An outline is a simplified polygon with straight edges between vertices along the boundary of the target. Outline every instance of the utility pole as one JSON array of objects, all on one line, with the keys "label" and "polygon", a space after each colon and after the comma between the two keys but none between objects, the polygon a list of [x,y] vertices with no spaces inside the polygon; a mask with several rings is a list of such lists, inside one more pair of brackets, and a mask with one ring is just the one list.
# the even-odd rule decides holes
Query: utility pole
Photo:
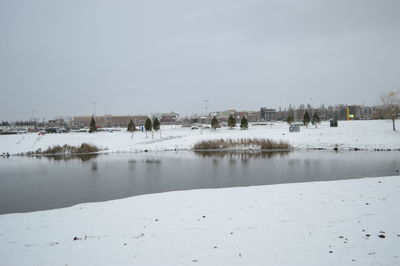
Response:
[{"label": "utility pole", "polygon": [[35,110],[32,110],[32,114],[31,121],[33,122],[35,130],[37,126],[36,124],[37,124],[35,121],[35,116],[34,118],[35,114]]},{"label": "utility pole", "polygon": [[[203,122],[207,122],[208,118],[208,105],[207,107],[209,100],[204,100],[203,102],[205,105],[205,121]],[[202,127],[201,129],[201,135],[202,133]]]},{"label": "utility pole", "polygon": [[202,101],[204,102],[205,106],[205,115],[207,116],[208,115],[207,110],[207,103],[210,101],[207,100]]},{"label": "utility pole", "polygon": [[296,122],[296,108],[294,102],[293,104],[293,114],[294,122]]}]

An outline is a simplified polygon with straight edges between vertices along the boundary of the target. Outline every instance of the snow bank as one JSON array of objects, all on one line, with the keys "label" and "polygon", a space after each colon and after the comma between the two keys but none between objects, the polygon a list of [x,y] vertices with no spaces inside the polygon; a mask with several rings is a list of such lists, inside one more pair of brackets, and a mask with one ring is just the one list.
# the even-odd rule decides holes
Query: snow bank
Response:
[{"label": "snow bank", "polygon": [[0,260],[2,265],[172,265],[380,265],[400,265],[400,176],[339,181],[304,183],[225,189],[184,191],[147,195],[100,203],[83,204],[68,208],[33,213],[0,215]]},{"label": "snow bank", "polygon": [[118,151],[139,151],[148,150],[154,151],[190,149],[199,141],[216,139],[267,138],[277,141],[285,141],[297,148],[304,149],[311,149],[318,148],[333,149],[336,145],[340,149],[356,148],[369,150],[380,149],[400,149],[400,132],[392,130],[391,121],[378,120],[376,121],[339,121],[339,128],[330,128],[327,122],[323,123],[317,128],[312,127],[306,128],[302,127],[300,133],[289,133],[287,123],[276,123],[271,126],[250,126],[249,130],[242,131],[237,128],[232,130],[225,128],[218,129],[214,131],[210,129],[194,130],[177,126],[163,126],[161,132],[149,133],[147,138],[145,132],[136,132],[132,134],[125,131],[112,133],[102,132],[92,134],[88,133],[50,134],[42,136],[32,133],[16,135],[6,135],[0,136],[0,153],[7,152],[12,154],[48,148],[50,146],[67,144],[77,146],[83,143],[90,143],[113,152]]}]

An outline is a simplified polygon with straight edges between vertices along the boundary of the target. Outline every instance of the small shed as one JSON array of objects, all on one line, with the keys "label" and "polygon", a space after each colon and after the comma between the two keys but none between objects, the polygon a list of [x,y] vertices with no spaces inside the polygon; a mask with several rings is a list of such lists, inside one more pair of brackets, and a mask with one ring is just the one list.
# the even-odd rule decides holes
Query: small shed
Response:
[{"label": "small shed", "polygon": [[297,124],[291,124],[289,127],[289,132],[300,132],[300,124],[296,123]]}]

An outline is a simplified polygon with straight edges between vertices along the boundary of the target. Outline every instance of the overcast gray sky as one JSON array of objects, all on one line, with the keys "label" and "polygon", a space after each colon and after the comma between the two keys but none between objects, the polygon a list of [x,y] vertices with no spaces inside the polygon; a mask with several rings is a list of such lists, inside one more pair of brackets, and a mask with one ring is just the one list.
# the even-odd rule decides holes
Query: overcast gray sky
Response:
[{"label": "overcast gray sky", "polygon": [[31,118],[33,109],[36,117],[51,118],[60,115],[93,114],[95,101],[98,113],[128,114],[173,111],[183,114],[204,112],[204,100],[209,100],[208,111],[231,108],[240,110],[249,109],[257,110],[261,106],[276,107],[292,104],[377,104],[380,93],[400,88],[400,1],[396,0],[268,1],[238,0],[188,0],[106,1],[92,0],[37,1],[0,0],[0,120]]}]

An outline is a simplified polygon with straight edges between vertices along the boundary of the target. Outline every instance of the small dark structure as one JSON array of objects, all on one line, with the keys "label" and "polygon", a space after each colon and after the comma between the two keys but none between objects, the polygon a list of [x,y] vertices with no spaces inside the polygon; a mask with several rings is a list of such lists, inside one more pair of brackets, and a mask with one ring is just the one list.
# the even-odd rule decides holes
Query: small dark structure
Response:
[{"label": "small dark structure", "polygon": [[289,126],[289,132],[300,132],[300,124],[293,124]]},{"label": "small dark structure", "polygon": [[330,127],[338,127],[338,121],[335,119],[336,120],[332,119],[330,121]]}]

